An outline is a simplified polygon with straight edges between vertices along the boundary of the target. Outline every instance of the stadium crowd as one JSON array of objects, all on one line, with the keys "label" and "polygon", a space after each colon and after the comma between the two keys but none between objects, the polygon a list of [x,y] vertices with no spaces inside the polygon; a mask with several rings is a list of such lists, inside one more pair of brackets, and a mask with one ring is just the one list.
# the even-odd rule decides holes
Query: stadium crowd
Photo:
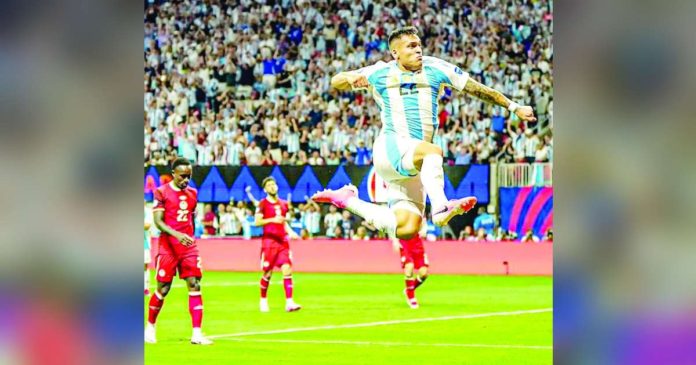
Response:
[{"label": "stadium crowd", "polygon": [[519,103],[533,106],[538,118],[537,123],[521,123],[501,108],[446,90],[441,99],[440,128],[433,141],[445,151],[446,163],[452,165],[501,161],[551,161],[553,157],[553,79],[552,14],[548,0],[472,1],[423,0],[419,1],[314,1],[188,0],[176,2],[149,0],[145,2],[144,73],[144,157],[146,165],[166,165],[177,156],[184,156],[199,165],[303,165],[370,164],[372,144],[380,129],[379,110],[371,97],[361,93],[342,94],[329,88],[330,77],[338,71],[363,67],[380,60],[391,61],[386,42],[388,33],[398,26],[410,24],[418,27],[424,46],[424,54],[438,57],[459,65],[473,77],[487,85],[502,91]]}]

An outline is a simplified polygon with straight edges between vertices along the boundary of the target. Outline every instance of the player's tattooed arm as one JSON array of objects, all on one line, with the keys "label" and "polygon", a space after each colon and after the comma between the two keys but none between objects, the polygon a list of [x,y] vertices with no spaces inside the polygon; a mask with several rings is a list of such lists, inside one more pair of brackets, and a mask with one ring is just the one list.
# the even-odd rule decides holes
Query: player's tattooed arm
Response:
[{"label": "player's tattooed arm", "polygon": [[508,109],[523,121],[536,121],[532,107],[528,106],[521,106],[514,103],[503,94],[500,92],[482,84],[470,78],[469,78],[464,88],[465,92],[485,102],[504,107]]},{"label": "player's tattooed arm", "polygon": [[501,106],[507,108],[511,104],[511,100],[506,97],[505,95],[498,91],[484,85],[476,81],[471,78],[469,78],[466,83],[464,89],[465,92],[479,99],[489,103]]}]

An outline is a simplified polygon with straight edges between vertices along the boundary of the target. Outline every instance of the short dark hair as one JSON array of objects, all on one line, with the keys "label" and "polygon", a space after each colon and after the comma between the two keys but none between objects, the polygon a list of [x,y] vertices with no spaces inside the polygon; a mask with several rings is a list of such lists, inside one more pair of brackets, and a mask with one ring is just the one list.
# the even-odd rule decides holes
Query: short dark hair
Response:
[{"label": "short dark hair", "polygon": [[171,168],[172,172],[179,166],[183,165],[184,166],[188,166],[192,165],[190,161],[186,158],[182,157],[177,157],[172,163]]},{"label": "short dark hair", "polygon": [[262,181],[262,189],[265,188],[266,183],[267,183],[271,181],[275,182],[275,179],[272,177],[271,176],[264,178]]},{"label": "short dark hair", "polygon": [[406,26],[408,27],[398,28],[396,29],[389,34],[388,41],[388,45],[391,46],[393,40],[395,40],[399,38],[404,35],[418,35],[418,31],[415,27],[411,26]]}]

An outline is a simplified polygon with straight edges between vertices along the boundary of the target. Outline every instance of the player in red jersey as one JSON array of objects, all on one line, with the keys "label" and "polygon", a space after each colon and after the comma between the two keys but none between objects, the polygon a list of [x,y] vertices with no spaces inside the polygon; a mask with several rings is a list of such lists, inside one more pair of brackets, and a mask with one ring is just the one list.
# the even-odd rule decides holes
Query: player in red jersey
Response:
[{"label": "player in red jersey", "polygon": [[197,190],[188,186],[192,173],[191,163],[186,158],[177,158],[172,164],[172,181],[168,184],[160,186],[155,192],[153,208],[154,222],[161,232],[159,239],[159,251],[156,261],[156,271],[157,289],[150,299],[148,321],[145,331],[145,342],[156,343],[155,323],[166,296],[169,292],[174,275],[178,271],[180,278],[186,281],[189,294],[189,311],[192,319],[193,331],[191,339],[192,344],[210,345],[212,341],[203,336],[201,329],[203,310],[200,281],[202,276],[201,261],[198,248],[193,237],[194,233],[194,215],[197,202]]},{"label": "player in red jersey", "polygon": [[[413,309],[417,309],[419,305],[415,296],[415,290],[427,280],[429,264],[424,248],[422,238],[427,230],[427,227],[424,223],[420,233],[415,235],[409,239],[399,239],[396,244],[400,254],[402,268],[404,269],[406,287],[404,291],[408,305]],[[414,268],[417,272],[414,278]]]},{"label": "player in red jersey", "polygon": [[255,224],[263,227],[261,254],[261,266],[263,273],[260,283],[261,294],[260,307],[261,312],[268,312],[267,292],[274,267],[278,267],[282,270],[286,301],[286,312],[298,311],[302,307],[293,301],[292,264],[288,238],[299,239],[299,237],[286,222],[286,216],[288,212],[288,203],[277,196],[278,188],[274,177],[266,177],[262,182],[262,187],[268,196],[258,202],[255,218]]}]

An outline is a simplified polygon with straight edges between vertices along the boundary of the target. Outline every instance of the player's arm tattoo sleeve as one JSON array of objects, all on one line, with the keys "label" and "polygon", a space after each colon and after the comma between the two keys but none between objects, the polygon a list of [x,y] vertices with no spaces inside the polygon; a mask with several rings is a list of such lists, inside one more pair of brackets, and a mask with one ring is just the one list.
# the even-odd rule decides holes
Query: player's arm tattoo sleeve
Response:
[{"label": "player's arm tattoo sleeve", "polygon": [[507,108],[511,102],[505,95],[500,92],[482,84],[470,78],[469,78],[466,83],[463,91],[479,99],[489,103],[501,106]]}]

